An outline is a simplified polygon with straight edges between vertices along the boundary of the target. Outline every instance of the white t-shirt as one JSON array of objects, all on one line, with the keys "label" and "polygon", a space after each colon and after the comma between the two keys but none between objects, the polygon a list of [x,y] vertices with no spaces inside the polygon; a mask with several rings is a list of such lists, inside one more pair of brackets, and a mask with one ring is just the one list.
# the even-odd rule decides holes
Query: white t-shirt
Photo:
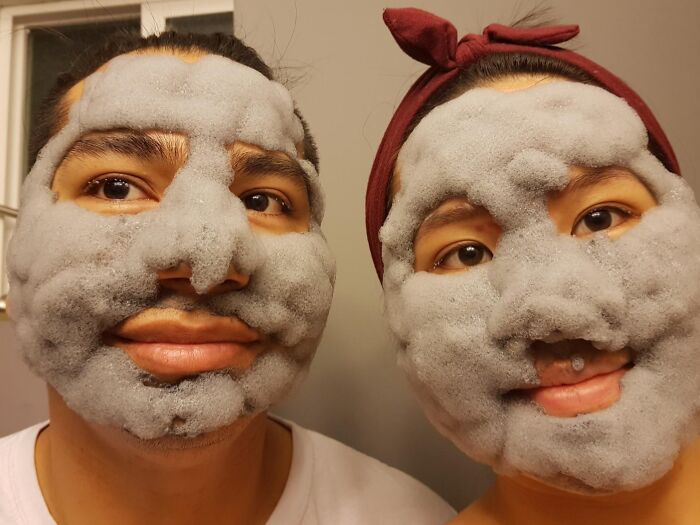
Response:
[{"label": "white t-shirt", "polygon": [[[332,439],[289,422],[283,421],[292,431],[293,453],[291,467],[285,489],[266,525],[442,525],[455,515],[451,507],[425,486],[407,475]],[[0,439],[0,525],[55,525],[41,494],[34,463],[35,442],[39,432],[48,424],[44,422]]]}]

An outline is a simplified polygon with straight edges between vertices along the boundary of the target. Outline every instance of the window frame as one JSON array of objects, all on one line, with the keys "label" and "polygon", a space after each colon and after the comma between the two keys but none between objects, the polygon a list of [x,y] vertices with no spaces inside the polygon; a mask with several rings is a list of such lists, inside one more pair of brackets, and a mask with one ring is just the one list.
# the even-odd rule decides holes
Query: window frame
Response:
[{"label": "window frame", "polygon": [[[56,27],[87,22],[140,18],[142,36],[159,33],[165,30],[167,19],[177,17],[231,12],[233,27],[234,0],[61,0],[48,2],[0,7],[0,204],[17,210],[19,205],[26,150],[25,122],[27,117],[27,54],[29,30],[35,27]],[[15,224],[15,218],[0,214],[0,300],[6,295],[8,288],[5,265],[8,242]]]}]

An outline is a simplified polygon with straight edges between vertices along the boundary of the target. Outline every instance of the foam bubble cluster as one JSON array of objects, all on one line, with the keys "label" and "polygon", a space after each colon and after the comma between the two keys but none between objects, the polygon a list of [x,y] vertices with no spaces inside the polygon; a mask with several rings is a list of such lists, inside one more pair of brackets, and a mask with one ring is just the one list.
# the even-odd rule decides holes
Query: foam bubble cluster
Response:
[{"label": "foam bubble cluster", "polygon": [[[8,257],[13,313],[22,350],[31,367],[57,389],[69,406],[88,419],[125,428],[141,438],[154,438],[169,434],[194,435],[220,427],[246,414],[262,410],[279,400],[304,373],[317,346],[330,305],[335,272],[333,259],[320,229],[324,201],[313,164],[300,160],[307,175],[313,217],[308,234],[258,235],[251,230],[243,203],[228,190],[235,176],[226,147],[237,140],[297,157],[295,144],[303,140],[303,130],[288,90],[254,70],[220,56],[206,56],[190,65],[173,56],[121,56],[113,59],[105,69],[88,76],[83,95],[71,108],[67,124],[44,147],[24,184],[20,215]],[[156,273],[184,262],[191,265],[193,287],[201,292],[222,281],[231,265],[252,278],[245,289],[211,298],[205,306],[214,314],[237,316],[275,341],[275,348],[261,355],[250,369],[236,376],[223,372],[205,373],[172,385],[154,385],[123,351],[102,343],[103,332],[146,308],[163,306]],[[58,202],[50,188],[54,172],[73,143],[87,132],[120,128],[175,131],[188,135],[189,159],[177,173],[156,210],[133,215],[107,216],[93,213],[69,201]]]},{"label": "foam bubble cluster", "polygon": [[[386,312],[400,348],[399,359],[432,422],[464,452],[504,473],[526,473],[570,490],[593,493],[635,489],[655,481],[670,469],[681,447],[698,434],[700,407],[700,242],[700,214],[689,186],[648,152],[646,129],[625,101],[597,87],[570,82],[555,82],[507,94],[490,89],[474,89],[430,112],[413,131],[398,156],[402,184],[382,231]],[[586,340],[607,351],[632,350],[635,366],[623,376],[621,400],[604,410],[571,418],[546,416],[533,402],[506,395],[524,385],[538,385],[530,344],[553,336]],[[650,189],[660,205],[646,212],[638,224],[615,241],[600,233],[584,240],[557,233],[546,208],[547,193],[567,186],[569,166],[620,166],[633,171]],[[414,272],[413,238],[425,215],[447,198],[462,196],[487,209],[504,230],[492,261],[458,274]]]}]

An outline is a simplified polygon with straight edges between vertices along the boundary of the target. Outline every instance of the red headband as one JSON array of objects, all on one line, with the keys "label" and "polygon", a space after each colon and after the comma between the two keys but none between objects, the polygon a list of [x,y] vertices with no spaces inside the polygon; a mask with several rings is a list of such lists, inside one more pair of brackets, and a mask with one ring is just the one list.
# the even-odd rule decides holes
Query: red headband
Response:
[{"label": "red headband", "polygon": [[425,11],[413,8],[385,9],[382,17],[397,43],[411,57],[430,66],[413,84],[397,108],[386,130],[373,164],[366,193],[366,224],[368,241],[377,273],[382,279],[383,269],[379,231],[386,217],[387,194],[396,156],[402,144],[406,130],[418,111],[437,90],[479,59],[487,55],[503,53],[525,53],[551,57],[570,64],[587,73],[602,87],[625,100],[637,113],[645,125],[650,138],[655,144],[661,160],[669,171],[680,174],[678,162],[669,141],[649,108],[637,94],[619,78],[592,61],[572,51],[552,46],[568,41],[579,33],[579,27],[574,25],[528,28],[515,28],[493,23],[486,27],[482,35],[468,34],[458,41],[456,28],[448,21]]}]

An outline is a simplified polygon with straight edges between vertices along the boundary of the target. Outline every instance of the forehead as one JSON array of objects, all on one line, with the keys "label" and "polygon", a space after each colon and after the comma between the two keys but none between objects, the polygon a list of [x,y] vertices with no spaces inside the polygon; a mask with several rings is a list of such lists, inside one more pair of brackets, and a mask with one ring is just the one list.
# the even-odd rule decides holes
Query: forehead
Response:
[{"label": "forehead", "polygon": [[565,81],[556,81],[509,93],[487,88],[474,89],[435,109],[421,121],[406,142],[399,155],[397,163],[401,172],[401,189],[397,199],[432,200],[431,205],[437,204],[436,200],[450,194],[464,195],[478,205],[497,205],[499,200],[516,200],[560,188],[568,182],[568,168],[573,165],[596,167],[613,165],[626,166],[646,148],[646,130],[635,112],[621,99],[598,87]]},{"label": "forehead", "polygon": [[111,60],[68,93],[66,101],[70,106],[68,121],[78,125],[82,133],[109,129],[126,128],[139,130],[160,129],[177,132],[219,143],[232,143],[236,140],[256,145],[264,149],[284,151],[290,155],[296,155],[295,144],[303,139],[303,129],[295,114],[291,96],[285,88],[253,69],[223,57],[198,53],[164,54],[123,54]]},{"label": "forehead", "polygon": [[[204,56],[208,54],[202,50],[196,49],[187,50],[158,48],[148,48],[150,49],[138,50],[124,55],[138,55],[142,56],[165,55],[169,55],[174,56],[186,63],[191,63],[195,62]],[[80,99],[84,91],[86,79],[82,79],[73,86],[66,92],[61,101],[65,108],[70,109],[74,103]],[[113,59],[111,59],[99,67],[96,71],[100,72],[105,70]]]}]

